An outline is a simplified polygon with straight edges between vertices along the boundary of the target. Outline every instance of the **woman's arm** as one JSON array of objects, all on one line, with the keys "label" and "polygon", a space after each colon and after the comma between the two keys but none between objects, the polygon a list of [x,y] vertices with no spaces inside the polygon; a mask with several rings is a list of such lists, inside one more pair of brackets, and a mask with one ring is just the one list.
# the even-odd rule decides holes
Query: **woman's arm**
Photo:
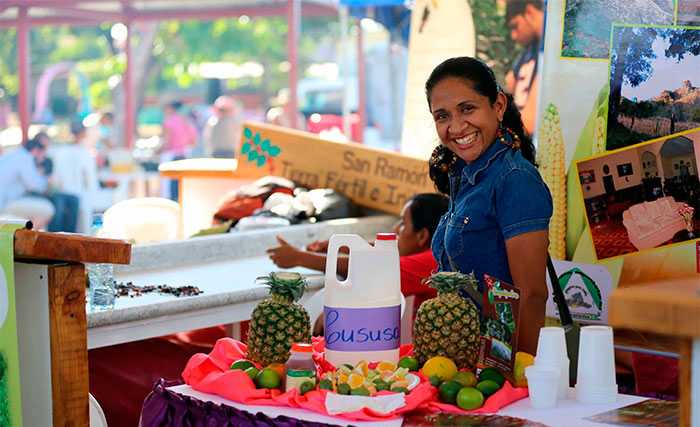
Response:
[{"label": "woman's arm", "polygon": [[524,351],[535,356],[540,328],[544,326],[545,318],[545,309],[548,293],[546,282],[546,268],[548,244],[548,234],[546,230],[521,233],[512,237],[505,242],[509,266],[514,286],[521,290],[520,318],[520,325],[518,341],[518,351]]}]

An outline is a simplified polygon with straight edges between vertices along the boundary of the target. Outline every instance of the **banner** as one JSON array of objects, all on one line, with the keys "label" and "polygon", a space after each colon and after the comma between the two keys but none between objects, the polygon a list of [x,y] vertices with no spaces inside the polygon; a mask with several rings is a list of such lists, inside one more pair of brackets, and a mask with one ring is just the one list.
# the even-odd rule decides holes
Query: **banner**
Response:
[{"label": "banner", "polygon": [[435,193],[433,183],[429,178],[427,160],[422,160],[386,151],[368,148],[356,143],[340,143],[323,140],[314,134],[260,123],[244,122],[236,173],[253,179],[271,175],[287,178],[302,186],[309,188],[329,188],[348,196],[357,204],[400,215],[403,205],[416,193]]},{"label": "banner", "polygon": [[20,389],[17,329],[15,306],[14,267],[14,233],[16,229],[22,228],[24,224],[13,224],[0,222],[0,427],[22,426],[21,400]]}]

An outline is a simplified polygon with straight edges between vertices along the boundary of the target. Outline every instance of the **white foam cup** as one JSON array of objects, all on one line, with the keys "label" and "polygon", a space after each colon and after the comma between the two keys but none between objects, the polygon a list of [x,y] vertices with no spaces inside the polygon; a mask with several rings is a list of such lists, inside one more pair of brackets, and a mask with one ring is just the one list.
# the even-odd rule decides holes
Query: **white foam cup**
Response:
[{"label": "white foam cup", "polygon": [[603,403],[614,402],[617,397],[617,387],[615,373],[615,367],[613,341],[613,329],[608,326],[589,326],[581,328],[580,336],[576,393],[577,401],[588,403]]},{"label": "white foam cup", "polygon": [[556,406],[558,380],[560,375],[560,368],[552,367],[532,365],[525,368],[525,373],[528,383],[530,401],[533,408],[538,409],[545,409],[552,408]]},{"label": "white foam cup", "polygon": [[559,368],[560,373],[557,390],[557,397],[562,398],[568,396],[569,382],[569,360],[567,354],[565,337],[563,328],[559,327],[544,327],[540,329],[538,341],[537,352],[534,362],[535,365]]}]

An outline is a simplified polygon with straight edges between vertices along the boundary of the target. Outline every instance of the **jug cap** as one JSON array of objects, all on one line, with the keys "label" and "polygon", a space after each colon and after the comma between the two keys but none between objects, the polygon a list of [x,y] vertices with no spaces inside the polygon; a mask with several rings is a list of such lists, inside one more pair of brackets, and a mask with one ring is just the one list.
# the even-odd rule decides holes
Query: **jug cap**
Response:
[{"label": "jug cap", "polygon": [[378,233],[376,237],[376,240],[396,240],[396,234],[394,233]]},{"label": "jug cap", "polygon": [[312,345],[308,343],[294,343],[292,346],[291,350],[297,352],[308,353],[312,353]]}]

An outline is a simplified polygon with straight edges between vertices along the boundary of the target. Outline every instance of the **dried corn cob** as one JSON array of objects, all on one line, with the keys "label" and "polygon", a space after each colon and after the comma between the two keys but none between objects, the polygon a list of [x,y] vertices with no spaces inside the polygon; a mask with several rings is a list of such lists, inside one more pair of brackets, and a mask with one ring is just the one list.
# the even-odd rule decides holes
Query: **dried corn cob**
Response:
[{"label": "dried corn cob", "polygon": [[544,112],[538,135],[538,150],[537,161],[539,165],[539,170],[552,195],[553,203],[553,215],[550,222],[549,233],[550,244],[549,251],[552,257],[558,259],[566,259],[566,246],[565,242],[566,230],[566,185],[565,154],[560,122],[557,107],[550,102]]}]

